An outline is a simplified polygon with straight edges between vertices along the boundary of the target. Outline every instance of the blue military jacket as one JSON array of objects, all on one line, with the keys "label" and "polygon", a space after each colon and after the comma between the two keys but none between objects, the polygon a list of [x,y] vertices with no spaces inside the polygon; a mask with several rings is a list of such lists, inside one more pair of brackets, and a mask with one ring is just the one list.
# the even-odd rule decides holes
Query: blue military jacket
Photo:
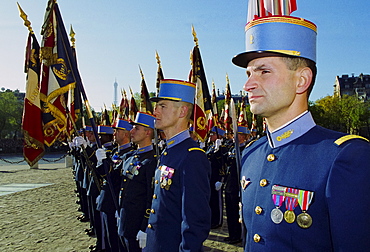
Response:
[{"label": "blue military jacket", "polygon": [[[118,207],[118,197],[121,179],[120,172],[113,169],[122,163],[124,158],[124,154],[132,150],[131,143],[126,144],[121,146],[117,148],[113,149],[112,154],[106,164],[110,167],[105,168],[104,165],[100,165],[97,170],[102,177],[104,177],[103,185],[101,189],[99,197],[97,199],[97,210],[107,213],[113,213],[119,210],[115,208]],[[112,186],[109,185],[109,180],[112,182]],[[107,168],[110,169],[107,174]],[[113,188],[113,192],[112,194],[111,188]],[[110,177],[108,181],[108,176]],[[113,199],[116,201],[114,203]]]},{"label": "blue military jacket", "polygon": [[146,251],[154,252],[173,251],[202,251],[202,243],[208,236],[210,229],[211,214],[209,205],[210,191],[210,186],[209,182],[211,169],[210,164],[204,152],[190,136],[188,130],[186,130],[167,140],[167,146],[160,158],[160,162],[155,175],[155,185],[151,212],[148,224],[147,233],[147,246]]},{"label": "blue military jacket", "polygon": [[120,216],[118,224],[119,225],[118,229],[120,235],[128,238],[135,238],[139,230],[145,231],[149,217],[151,202],[153,194],[153,181],[156,164],[156,159],[152,144],[148,146],[130,152],[125,155],[125,162],[119,167],[122,173],[119,196]]},{"label": "blue military jacket", "polygon": [[[241,179],[242,189],[243,218],[247,231],[245,251],[363,251],[370,249],[370,215],[368,211],[370,207],[370,146],[368,142],[358,139],[345,140],[342,133],[331,131],[315,125],[310,113],[308,112],[284,127],[258,140],[243,150]],[[306,210],[307,214],[311,216],[312,225],[303,229],[298,224],[297,216],[291,224],[284,219],[276,225],[272,220],[271,211],[277,207],[283,212],[296,204],[288,204],[294,199],[296,194],[285,194],[285,199],[279,208],[272,200],[274,185],[314,193],[311,202]],[[299,202],[294,209],[295,217],[303,212]]]}]

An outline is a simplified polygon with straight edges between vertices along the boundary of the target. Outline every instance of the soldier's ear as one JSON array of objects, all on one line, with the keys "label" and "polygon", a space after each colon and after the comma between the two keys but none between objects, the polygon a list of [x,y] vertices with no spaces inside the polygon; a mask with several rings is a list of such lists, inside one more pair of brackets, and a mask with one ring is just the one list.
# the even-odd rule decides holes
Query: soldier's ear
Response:
[{"label": "soldier's ear", "polygon": [[302,94],[307,91],[312,81],[313,75],[312,70],[308,67],[304,67],[297,70],[297,77],[296,93],[298,94]]},{"label": "soldier's ear", "polygon": [[179,117],[182,118],[186,117],[188,113],[189,108],[185,105],[182,105],[180,108],[180,113]]}]

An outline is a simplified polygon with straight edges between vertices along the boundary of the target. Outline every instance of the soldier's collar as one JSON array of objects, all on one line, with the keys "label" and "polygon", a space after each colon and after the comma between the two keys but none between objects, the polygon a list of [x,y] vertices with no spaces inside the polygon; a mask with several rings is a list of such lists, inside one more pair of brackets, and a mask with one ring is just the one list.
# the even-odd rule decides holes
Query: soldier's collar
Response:
[{"label": "soldier's collar", "polygon": [[276,148],[284,145],[296,139],[301,136],[307,132],[316,125],[314,121],[310,112],[306,111],[288,123],[271,133],[267,129],[267,136],[269,143],[272,148]]},{"label": "soldier's collar", "polygon": [[131,147],[131,143],[129,143],[119,146],[119,150],[123,150],[127,148]]},{"label": "soldier's collar", "polygon": [[153,150],[153,146],[151,144],[145,147],[143,147],[141,148],[136,150],[137,154],[140,154],[145,153],[149,151]]},{"label": "soldier's collar", "polygon": [[171,138],[167,140],[166,145],[167,143],[167,149],[168,149],[180,143],[186,139],[191,137],[190,136],[188,129],[185,130],[177,134]]},{"label": "soldier's collar", "polygon": [[102,145],[105,147],[109,147],[113,145],[113,143],[112,142],[108,142]]}]

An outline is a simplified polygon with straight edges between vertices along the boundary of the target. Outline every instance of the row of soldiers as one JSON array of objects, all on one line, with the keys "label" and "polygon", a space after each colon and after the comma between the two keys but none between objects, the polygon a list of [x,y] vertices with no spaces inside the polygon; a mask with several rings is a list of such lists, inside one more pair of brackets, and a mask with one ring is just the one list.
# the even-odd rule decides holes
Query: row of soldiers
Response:
[{"label": "row of soldiers", "polygon": [[125,120],[117,119],[112,126],[99,125],[97,128],[100,140],[103,148],[98,148],[92,128],[88,125],[84,130],[84,135],[76,137],[70,145],[73,150],[75,161],[74,170],[76,183],[82,214],[77,218],[81,221],[90,221],[90,228],[85,230],[88,235],[97,237],[96,244],[90,246],[91,251],[140,251],[139,240],[142,236],[141,230],[145,231],[147,225],[153,192],[152,184],[156,165],[156,158],[152,143],[154,132],[154,116],[138,112],[135,121],[130,123]]},{"label": "row of soldiers", "polygon": [[[153,180],[156,164],[155,145],[152,141],[154,134],[154,116],[138,111],[135,122],[130,122],[118,118],[112,126],[98,126],[98,133],[105,150],[98,149],[91,126],[86,126],[81,132],[81,136],[75,138],[70,145],[75,158],[74,171],[81,214],[78,219],[83,222],[90,222],[90,228],[85,230],[86,234],[97,237],[97,243],[91,246],[91,251],[100,251],[104,249],[108,251],[140,251],[138,232],[146,229],[153,192]],[[225,134],[224,130],[218,127],[213,127],[210,132],[207,145],[203,146],[211,165],[211,176],[210,180],[211,190],[210,206],[211,212],[211,229],[221,228],[223,221],[223,208],[225,204],[229,236],[223,240],[231,244],[240,242],[242,237],[242,226],[239,219],[239,205],[240,199],[238,175],[235,156],[235,145],[231,134]],[[250,132],[247,126],[238,126],[238,138],[241,153],[249,141],[256,139],[256,131]],[[161,152],[165,146],[165,136],[161,131],[157,145]],[[81,151],[83,147],[92,165],[96,165],[96,169],[88,166]],[[192,127],[189,127],[190,134],[194,140],[201,144],[193,134]],[[102,160],[108,158],[108,166],[104,167]],[[112,195],[117,197],[114,201]],[[95,150],[95,156],[91,155]],[[225,202],[223,198],[223,192],[225,196]]]},{"label": "row of soldiers", "polygon": [[[118,118],[112,126],[99,125],[96,130],[103,148],[98,148],[92,128],[88,126],[70,144],[75,159],[74,166],[75,177],[82,214],[77,218],[81,221],[89,221],[90,227],[86,233],[97,238],[96,243],[90,247],[91,251],[141,251],[145,246],[147,251],[163,251],[171,246],[166,233],[171,232],[162,226],[161,231],[156,230],[151,223],[158,222],[156,215],[156,202],[162,203],[164,199],[156,200],[162,193],[169,201],[164,206],[168,213],[164,214],[167,224],[171,225],[170,214],[174,216],[174,222],[179,224],[180,234],[176,236],[179,244],[174,240],[174,247],[201,247],[211,228],[219,228],[222,224],[223,201],[222,196],[224,191],[229,236],[224,241],[231,243],[241,242],[242,228],[239,218],[239,205],[240,199],[238,174],[235,157],[235,150],[233,137],[217,127],[212,127],[207,145],[203,146],[193,135],[192,127],[189,126],[192,104],[192,97],[195,87],[192,83],[170,80],[170,85],[163,79],[158,97],[153,98],[157,103],[154,115],[142,112],[138,112],[133,122]],[[240,125],[237,132],[241,151],[253,137],[247,126]],[[154,240],[162,239],[166,247],[155,246],[153,241],[147,244],[147,232],[155,232]],[[171,116],[167,111],[172,104],[180,113]],[[187,142],[186,152],[183,156],[176,145],[180,146]],[[171,100],[171,94],[181,95],[182,102]],[[178,217],[173,213],[174,209],[179,209]],[[175,130],[182,121],[182,130]],[[179,192],[180,196],[178,200],[174,196]],[[185,89],[185,92],[178,92],[178,89]],[[161,99],[161,90],[165,97]],[[197,231],[200,235],[194,236]],[[164,232],[162,238],[160,232]],[[161,114],[162,110],[167,112]]]}]

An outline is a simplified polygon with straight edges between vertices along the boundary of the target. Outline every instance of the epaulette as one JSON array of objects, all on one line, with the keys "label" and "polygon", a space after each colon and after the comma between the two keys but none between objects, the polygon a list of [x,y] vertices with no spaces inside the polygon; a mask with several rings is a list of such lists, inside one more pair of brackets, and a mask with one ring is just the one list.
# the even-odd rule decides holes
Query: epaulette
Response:
[{"label": "epaulette", "polygon": [[196,147],[192,148],[189,148],[188,150],[189,152],[195,150],[199,150],[205,153],[205,151],[203,149]]},{"label": "epaulette", "polygon": [[361,139],[365,141],[369,142],[369,140],[363,137],[356,135],[346,135],[344,136],[343,136],[336,140],[334,143],[339,146],[345,142],[352,139]]},{"label": "epaulette", "polygon": [[257,139],[251,141],[244,147],[246,148],[253,144],[256,140],[257,142]]}]

